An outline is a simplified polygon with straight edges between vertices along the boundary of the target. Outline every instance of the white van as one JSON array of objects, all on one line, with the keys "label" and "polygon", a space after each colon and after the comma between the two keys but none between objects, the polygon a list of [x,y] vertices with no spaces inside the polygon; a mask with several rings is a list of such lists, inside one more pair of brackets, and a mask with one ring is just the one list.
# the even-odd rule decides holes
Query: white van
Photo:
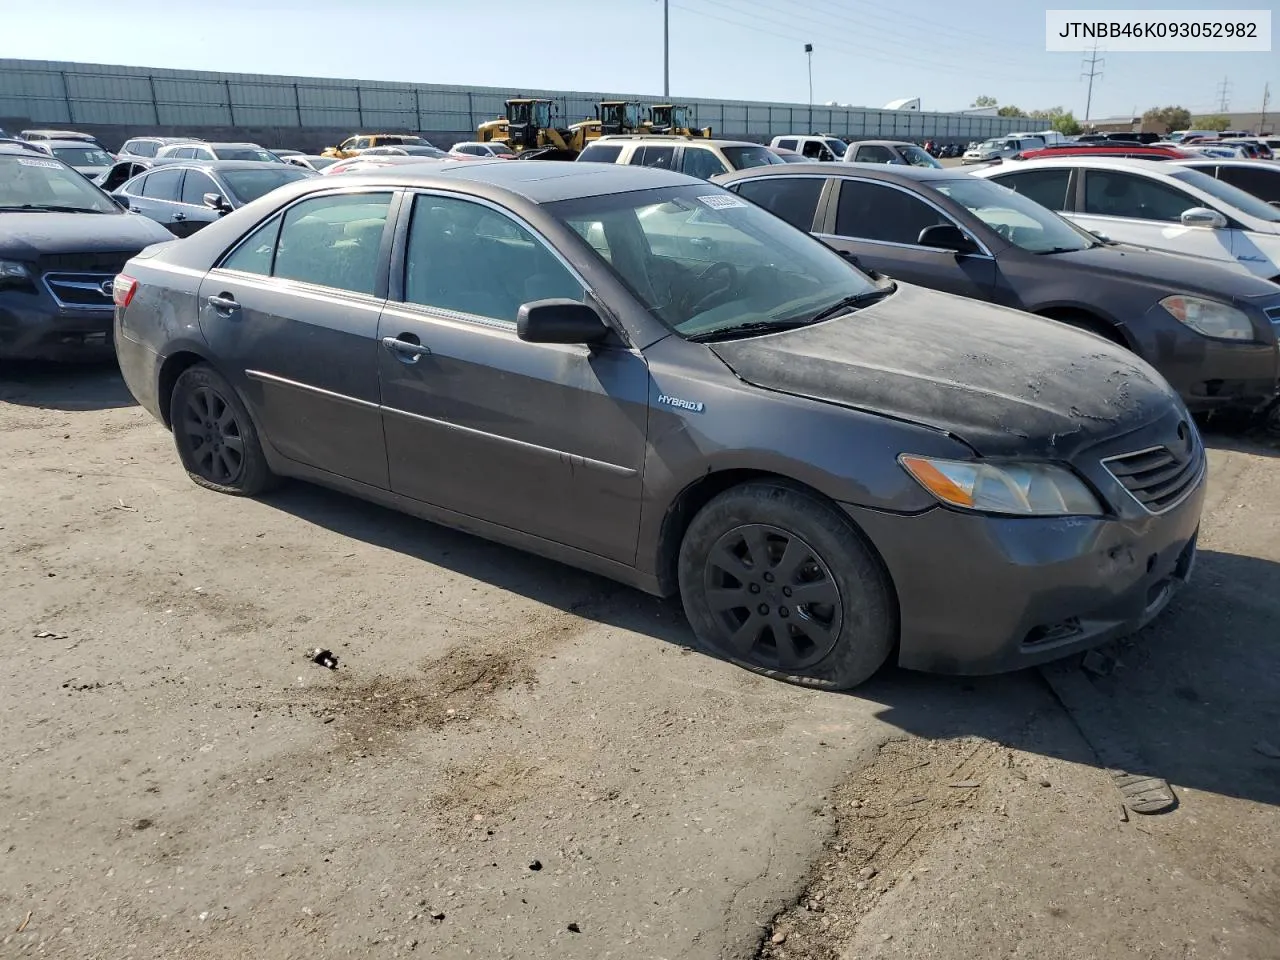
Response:
[{"label": "white van", "polygon": [[975,148],[966,151],[962,156],[962,164],[1000,162],[1022,152],[1046,147],[1045,140],[1039,135],[1022,134],[995,138],[984,141]]}]

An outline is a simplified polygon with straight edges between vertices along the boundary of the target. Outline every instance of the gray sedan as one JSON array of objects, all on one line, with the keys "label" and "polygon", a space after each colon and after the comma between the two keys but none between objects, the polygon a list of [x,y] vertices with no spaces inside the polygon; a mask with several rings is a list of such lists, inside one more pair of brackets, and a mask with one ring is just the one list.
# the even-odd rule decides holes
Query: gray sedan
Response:
[{"label": "gray sedan", "polygon": [[1039,314],[1094,332],[1137,352],[1170,380],[1193,410],[1208,411],[1230,407],[1259,411],[1275,399],[1280,379],[1276,326],[1280,321],[1280,286],[1204,260],[1107,242],[1087,232],[1025,196],[956,170],[865,168],[855,170],[837,163],[744,171],[717,177],[716,181],[854,257],[865,266],[898,279]]},{"label": "gray sedan", "polygon": [[997,307],[867,276],[813,238],[719,187],[666,171],[618,165],[546,162],[402,165],[288,185],[179,242],[146,250],[117,278],[115,344],[129,390],[174,435],[178,456],[195,483],[230,494],[257,495],[282,477],[302,478],[615,578],[656,595],[679,594],[702,647],[761,673],[832,689],[866,680],[894,650],[907,667],[970,673],[1004,670],[1048,660],[1138,628],[1157,614],[1191,571],[1204,491],[1205,453],[1183,403],[1152,368],[1129,352],[1065,326]]}]

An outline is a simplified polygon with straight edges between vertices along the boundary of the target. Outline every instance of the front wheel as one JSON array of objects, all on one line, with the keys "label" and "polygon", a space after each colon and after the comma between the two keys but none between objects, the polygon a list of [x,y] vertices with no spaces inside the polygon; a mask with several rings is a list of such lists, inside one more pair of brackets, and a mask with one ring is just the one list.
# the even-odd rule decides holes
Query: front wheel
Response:
[{"label": "front wheel", "polygon": [[781,483],[757,482],[735,487],[711,500],[695,517],[683,538],[678,561],[678,577],[684,608],[699,644],[705,649],[756,672],[802,684],[837,689],[853,688],[873,675],[888,657],[897,636],[897,611],[887,573],[855,527],[834,506],[815,495]]},{"label": "front wheel", "polygon": [[170,421],[178,453],[183,465],[194,482],[209,489],[233,495],[254,496],[268,490],[279,481],[270,470],[248,411],[230,384],[209,365],[197,364],[184,371],[175,384],[170,403]]}]

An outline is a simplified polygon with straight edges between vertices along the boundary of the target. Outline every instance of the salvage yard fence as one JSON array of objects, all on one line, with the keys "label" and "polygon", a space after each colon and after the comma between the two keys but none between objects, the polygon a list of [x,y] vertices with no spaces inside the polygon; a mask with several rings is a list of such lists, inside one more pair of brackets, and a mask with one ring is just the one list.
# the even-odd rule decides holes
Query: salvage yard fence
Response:
[{"label": "salvage yard fence", "polygon": [[[12,59],[0,59],[0,118],[21,118],[37,126],[125,126],[133,128],[333,128],[360,131],[460,132],[474,130],[479,123],[502,116],[507,97],[546,97],[558,104],[558,123],[567,124],[593,116],[596,102],[603,99],[635,100],[645,104],[662,101],[653,95],[553,91],[274,76]],[[693,107],[698,127],[711,126],[716,135],[764,140],[781,134],[819,132],[843,137],[972,140],[1014,132],[1027,120],[985,115],[817,106],[801,104],[674,98]]]}]

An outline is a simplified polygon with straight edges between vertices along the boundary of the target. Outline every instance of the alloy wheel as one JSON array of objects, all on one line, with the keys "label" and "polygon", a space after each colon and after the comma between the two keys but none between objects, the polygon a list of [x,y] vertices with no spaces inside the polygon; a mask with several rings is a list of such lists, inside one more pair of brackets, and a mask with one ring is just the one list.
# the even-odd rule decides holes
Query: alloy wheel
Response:
[{"label": "alloy wheel", "polygon": [[219,485],[230,485],[238,479],[244,468],[245,447],[241,429],[233,408],[218,392],[207,386],[201,386],[191,392],[184,407],[181,427],[195,468],[206,479]]}]

